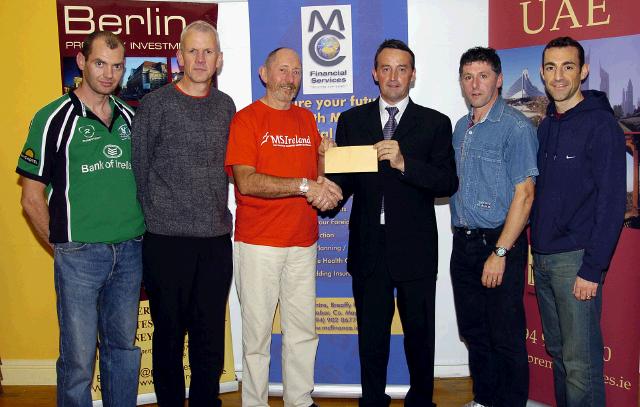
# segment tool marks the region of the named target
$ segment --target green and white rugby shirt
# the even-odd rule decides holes
[[[85,106],[72,91],[39,110],[31,122],[28,137],[19,159],[16,171],[21,175],[48,185],[48,201],[50,217],[50,241],[56,244],[70,241],[90,243],[114,243],[128,240],[144,233],[144,223],[142,211],[136,196],[136,185],[131,166],[131,122],[134,112],[125,102],[111,95],[109,102],[112,109],[111,127],[107,127],[100,119]]]

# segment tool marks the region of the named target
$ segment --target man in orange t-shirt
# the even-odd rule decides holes
[[[314,207],[324,211],[335,207],[342,196],[340,187],[323,177],[324,153],[334,142],[320,138],[312,113],[291,103],[300,86],[301,64],[296,52],[287,48],[278,48],[270,53],[258,74],[267,87],[265,96],[238,112],[232,120],[225,164],[226,170],[235,178],[236,217],[234,255],[236,284],[241,305],[243,328],[243,371],[242,406],[268,406],[268,373],[270,358],[270,335],[276,306],[279,301],[283,339],[283,399],[286,407],[300,407],[315,406],[312,399],[314,365],[318,339],[315,329],[315,278],[318,230],[317,214]]]

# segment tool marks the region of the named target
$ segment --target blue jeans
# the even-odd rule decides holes
[[[54,267],[58,317],[60,333],[59,348],[60,355],[57,362],[57,405],[63,407],[92,405],[90,385],[93,377],[96,354],[96,343],[99,342],[100,360],[100,382],[104,406],[135,406],[137,397],[138,377],[141,353],[139,348],[134,346],[137,323],[139,296],[142,272],[141,249],[141,239],[133,239],[115,244],[67,242],[55,245]]]
[[[581,301],[575,298],[572,291],[584,254],[583,250],[548,255],[534,254],[534,266],[536,293],[543,327],[545,346],[552,358],[556,401],[558,407],[605,407],[605,394],[603,374],[603,344],[600,326],[602,295],[602,284],[598,286],[597,296],[591,300]]]

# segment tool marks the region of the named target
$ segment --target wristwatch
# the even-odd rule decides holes
[[[299,186],[299,192],[301,195],[305,195],[309,190],[308,178],[302,178],[302,180]]]
[[[508,249],[507,249],[504,247],[495,247],[494,252],[495,255],[499,257],[505,257],[508,253]]]

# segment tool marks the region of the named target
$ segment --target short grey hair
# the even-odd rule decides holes
[[[218,50],[216,51],[220,51],[220,45],[219,36],[217,31],[215,27],[211,24],[205,21],[201,20],[196,20],[185,27],[181,33],[180,38],[180,48],[183,49],[184,39],[189,30],[194,30],[199,32],[208,33],[212,33],[215,38]]]

